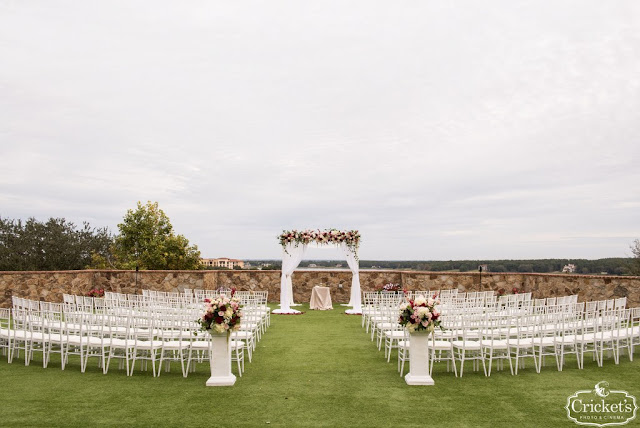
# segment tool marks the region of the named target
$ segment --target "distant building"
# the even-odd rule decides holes
[[[336,264],[335,267],[338,268],[342,268],[343,265],[341,264]]]
[[[317,268],[317,264],[312,263],[307,266],[310,268]]]
[[[478,270],[479,268],[479,271],[485,272],[489,272],[489,269],[487,264],[482,264],[484,265],[479,265]]]
[[[199,259],[201,264],[207,267],[219,267],[231,269],[236,268],[234,267],[244,268],[244,263],[242,260],[225,258],[218,258],[214,259],[208,258]]]
[[[575,273],[577,270],[577,266],[574,264],[568,264],[564,266],[562,272],[565,273]]]

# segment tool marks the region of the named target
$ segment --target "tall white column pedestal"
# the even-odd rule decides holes
[[[410,372],[405,376],[405,380],[408,385],[434,385],[434,380],[429,374],[429,353],[428,342],[431,336],[426,332],[422,332],[418,333],[412,333],[410,336],[410,347],[409,351],[410,355]]]
[[[206,381],[206,386],[231,386],[235,384],[236,380],[236,376],[231,371],[231,350],[228,333],[219,334],[213,333],[211,335],[211,341],[209,345],[210,359],[210,365],[211,377]]]

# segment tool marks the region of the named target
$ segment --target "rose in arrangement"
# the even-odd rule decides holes
[[[436,295],[426,299],[423,295],[418,295],[414,300],[410,299],[400,307],[399,324],[406,327],[410,333],[427,330],[432,331],[435,327],[442,328],[438,306],[440,302]]]
[[[95,297],[100,298],[104,297],[104,289],[102,288],[98,289],[94,289],[90,290],[87,294],[88,297]]]
[[[401,289],[400,284],[398,284],[388,283],[377,288],[377,292],[381,293],[382,292],[394,292],[401,291]]]
[[[205,311],[201,318],[197,321],[203,331],[211,331],[217,333],[224,333],[229,331],[238,330],[240,326],[242,314],[239,301],[235,298],[230,298],[222,295],[214,299],[205,299]]]

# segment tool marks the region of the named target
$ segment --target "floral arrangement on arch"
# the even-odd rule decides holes
[[[213,299],[205,299],[205,311],[201,318],[196,321],[200,326],[201,330],[206,331],[210,331],[216,333],[223,333],[239,329],[242,316],[239,300],[233,297],[231,298],[222,295]]]
[[[104,289],[102,288],[98,289],[94,289],[90,290],[87,294],[87,297],[101,298],[104,297]]]
[[[377,287],[376,291],[379,293],[386,292],[397,292],[402,291],[400,284],[397,284],[389,283],[384,285]]]
[[[437,327],[441,329],[440,313],[437,307],[440,303],[436,295],[427,299],[422,295],[418,295],[415,299],[409,300],[400,307],[399,324],[406,327],[410,333],[422,331],[432,331]]]
[[[288,231],[284,230],[278,237],[280,244],[286,250],[288,244],[292,243],[296,246],[300,244],[307,244],[314,242],[321,244],[339,244],[344,242],[351,251],[355,253],[357,258],[357,251],[359,247],[361,237],[358,230],[350,230],[342,231],[337,229],[313,230],[294,230]]]

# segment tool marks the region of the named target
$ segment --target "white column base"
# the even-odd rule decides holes
[[[405,375],[405,380],[408,385],[434,385],[435,383],[432,377],[428,375],[422,376],[417,376],[411,374],[411,373],[407,373],[409,374]]]
[[[273,314],[299,314],[302,312],[292,309],[277,309],[270,312]]]
[[[420,333],[414,333],[410,334],[410,345],[409,349],[410,367],[409,373],[405,376],[405,380],[408,385],[434,385],[434,381],[429,372],[429,334],[424,332]]]
[[[231,374],[227,376],[211,376],[206,382],[206,386],[232,386],[235,384],[236,380],[236,376],[232,374]]]

